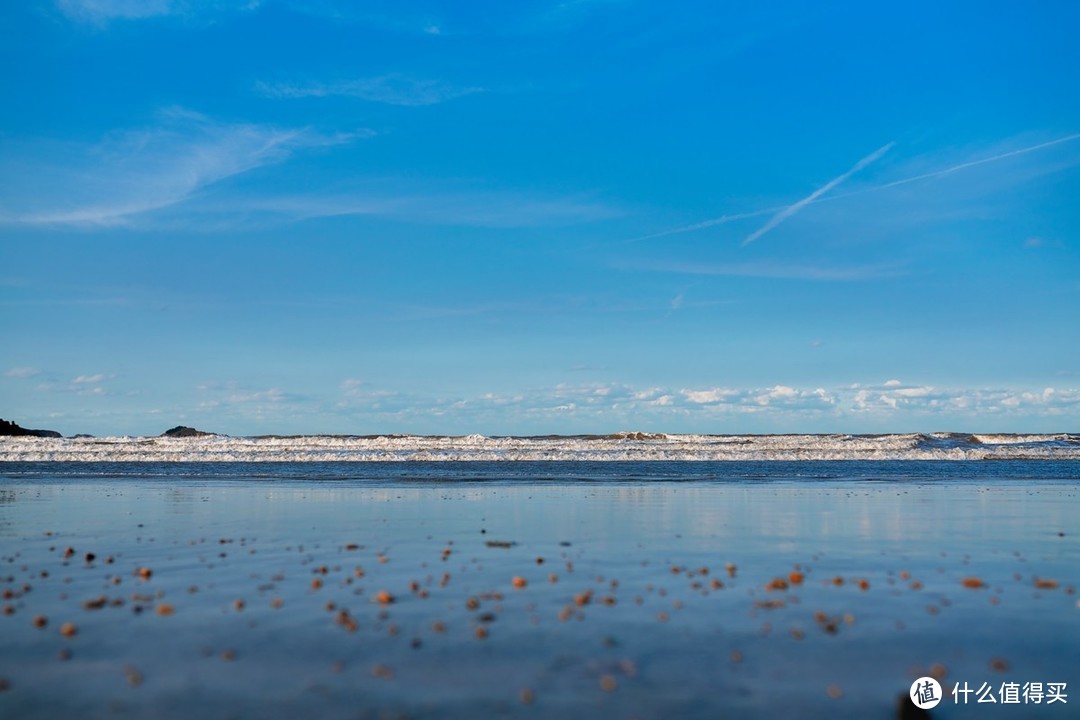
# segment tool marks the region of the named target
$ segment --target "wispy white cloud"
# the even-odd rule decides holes
[[[41,393],[67,393],[85,397],[101,397],[111,394],[104,385],[107,381],[113,379],[115,375],[103,373],[78,375],[65,382],[46,381],[37,385],[36,390]]]
[[[282,162],[301,149],[337,145],[371,135],[370,131],[342,134],[323,134],[308,128],[290,129],[261,125],[218,122],[199,114],[175,108],[161,113],[158,124],[147,129],[118,131],[95,144],[58,146],[40,142],[37,155],[26,156],[25,149],[20,150],[21,164],[14,150],[0,166],[0,177],[19,178],[19,183],[7,183],[18,190],[0,202],[0,222],[39,225],[80,225],[93,226],[124,225],[141,216],[183,203],[210,186],[262,166]]]
[[[7,370],[4,374],[5,377],[17,379],[29,379],[41,374],[41,370],[37,368],[23,366],[25,367],[14,367]]]
[[[203,203],[198,211],[208,216],[216,214],[231,215],[241,213],[257,222],[259,218],[292,221],[334,217],[359,216],[383,217],[414,223],[500,228],[555,226],[597,221],[621,216],[622,210],[588,198],[533,195],[508,191],[436,191],[414,192],[406,188],[393,191],[372,188],[343,192],[337,191],[314,195],[268,196],[252,198],[233,198],[217,203]]]
[[[300,153],[346,145],[375,135],[367,128],[347,133],[323,133],[310,128],[284,128],[266,125],[220,122],[182,109],[163,111],[154,127],[119,131],[92,145],[41,141],[0,148],[0,178],[11,191],[0,199],[0,225],[61,225],[86,227],[151,226],[227,229],[331,217],[366,216],[398,219],[404,222],[500,228],[570,225],[620,216],[622,211],[591,198],[459,187],[432,187],[433,182],[411,179],[394,182],[354,180],[347,189],[340,186],[291,195],[238,184],[234,179],[272,165],[284,163]]]
[[[864,168],[876,161],[893,147],[895,143],[888,143],[860,160],[851,169],[822,186],[806,197],[780,210],[763,226],[746,237],[741,245],[747,245],[760,238],[808,205]]]
[[[57,0],[57,7],[72,20],[101,24],[114,19],[141,19],[171,14],[179,10],[179,3],[174,0]]]
[[[646,260],[619,260],[612,263],[614,267],[622,269],[680,274],[816,281],[864,281],[897,275],[901,271],[895,266],[876,265],[858,266],[836,266],[804,264],[777,263],[768,261],[739,263],[714,263],[684,262],[665,260],[654,261]]]
[[[436,80],[420,79],[397,73],[374,77],[325,83],[321,82],[293,83],[273,83],[262,81],[256,84],[257,91],[267,97],[283,99],[336,96],[353,97],[372,102],[411,107],[434,105],[461,97],[482,92],[484,88],[456,86]]]
[[[155,17],[172,16],[190,17],[199,14],[255,9],[261,5],[261,0],[56,0],[56,4],[60,11],[71,20],[103,26],[114,20],[142,20]]]

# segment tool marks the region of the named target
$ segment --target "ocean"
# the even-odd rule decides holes
[[[629,435],[567,438],[141,438],[0,440],[0,716],[16,718],[476,718],[918,717],[908,692],[926,678],[938,681],[942,694],[929,717],[1076,718],[1079,704],[1080,460],[1077,435],[679,436]]]

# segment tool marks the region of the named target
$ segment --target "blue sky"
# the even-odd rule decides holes
[[[4,3],[0,17],[0,346],[0,416],[70,434],[155,434],[179,422],[224,433],[567,433],[633,430],[697,432],[1076,431],[1080,428],[1080,59],[1077,3],[667,3],[627,0],[354,3],[341,0],[58,0]]]

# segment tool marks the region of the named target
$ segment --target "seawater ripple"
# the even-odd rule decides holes
[[[217,435],[188,438],[156,437],[62,438],[0,437],[0,462],[393,462],[514,461],[692,461],[991,460],[1080,460],[1080,434],[1002,434],[920,433],[873,435],[828,434],[778,435],[705,435],[626,432],[609,435],[506,437],[476,435],[458,436],[387,435],[383,436],[280,436],[236,437]]]

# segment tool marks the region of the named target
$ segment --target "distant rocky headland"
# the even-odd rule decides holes
[[[35,429],[27,429],[12,421],[0,419],[0,436],[23,437],[62,438],[62,433],[53,430]],[[208,437],[218,434],[203,431],[190,427],[181,425],[168,429],[158,437],[181,438]],[[82,434],[77,434],[70,437],[77,438],[92,438],[92,435]]]
[[[39,437],[58,438],[62,437],[61,433],[52,430],[32,429],[23,428],[14,422],[0,419],[0,436],[30,436]]]
[[[198,430],[194,428],[186,426],[177,426],[163,432],[160,437],[167,437],[182,438],[211,436],[215,434],[208,432]]]

